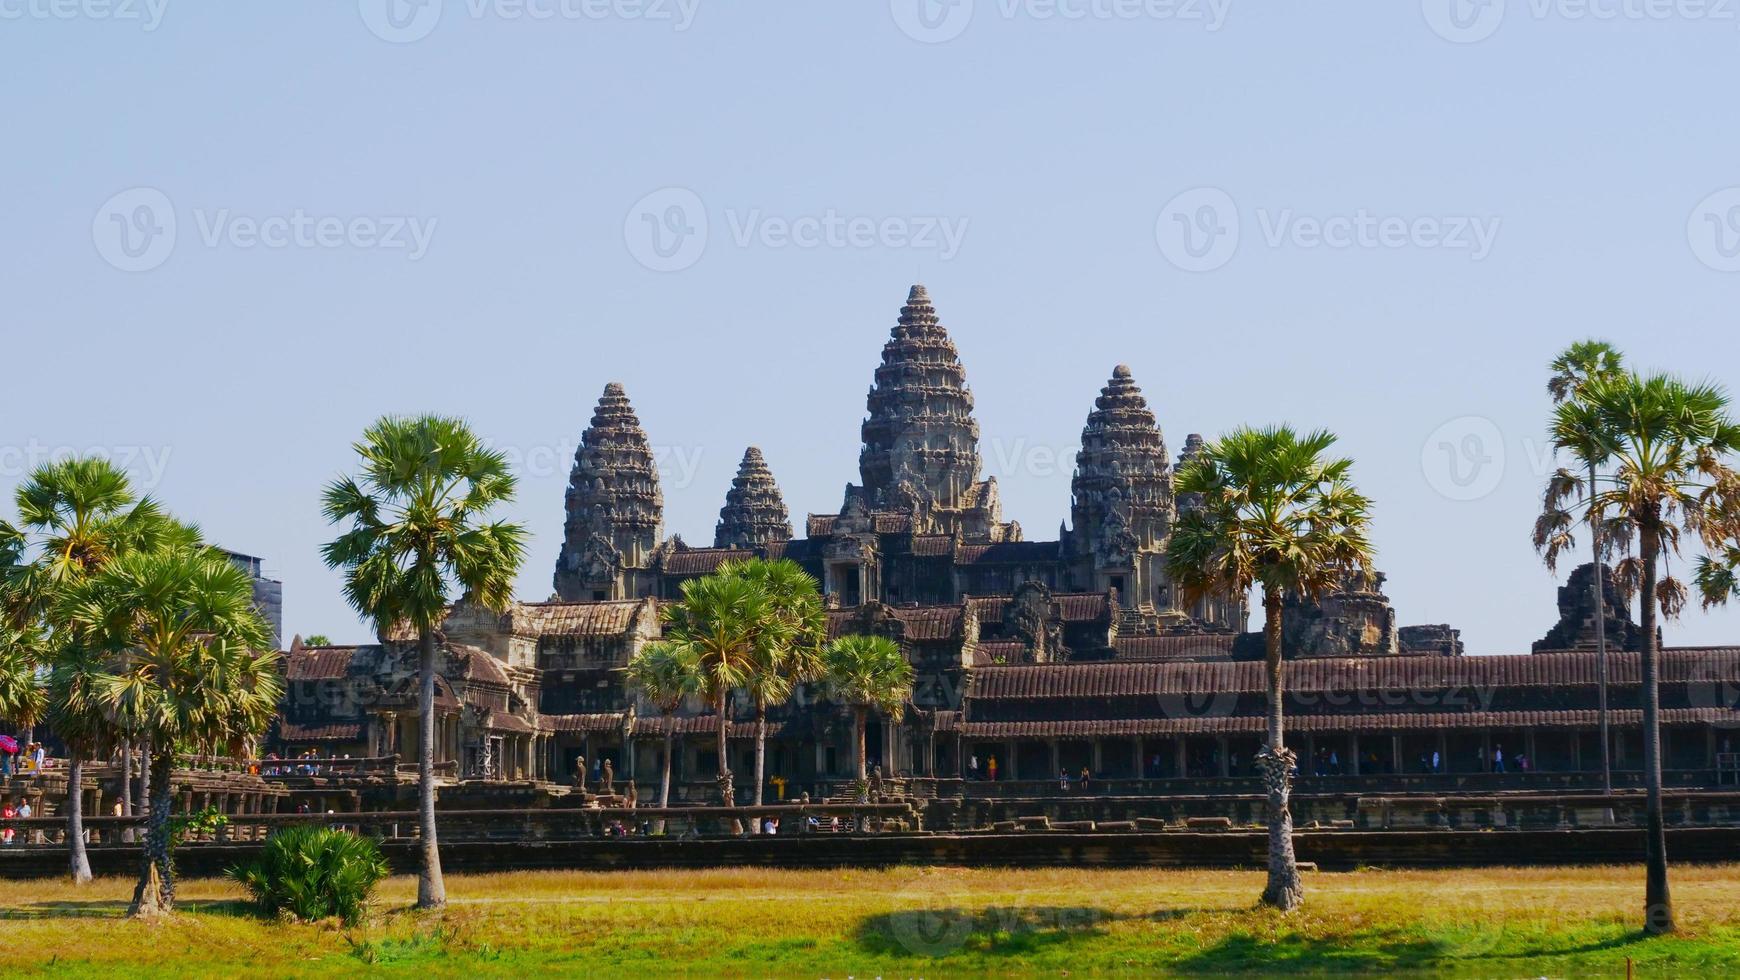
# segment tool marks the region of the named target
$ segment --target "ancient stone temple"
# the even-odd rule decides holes
[[[763,549],[782,544],[791,538],[792,530],[786,505],[759,448],[751,446],[746,451],[725,501],[715,533],[715,549]]]
[[[1175,492],[1175,474],[1206,448],[1192,433],[1174,465],[1155,411],[1127,366],[1117,365],[1097,394],[1082,392],[1085,419],[1066,514],[1055,540],[1031,541],[1002,515],[996,480],[981,473],[980,432],[962,358],[924,287],[914,285],[893,323],[867,395],[857,484],[847,483],[838,510],[807,514],[799,537],[765,458],[750,447],[724,495],[711,548],[666,535],[652,447],[620,385],[608,384],[576,449],[552,600],[517,604],[499,615],[460,603],[443,626],[437,756],[462,779],[566,783],[581,758],[613,769],[650,796],[667,733],[675,739],[676,799],[708,800],[719,765],[710,706],[692,703],[668,718],[624,686],[621,667],[662,633],[661,612],[687,582],[740,558],[789,558],[816,579],[826,600],[829,637],[863,633],[893,639],[913,665],[916,682],[904,719],[875,718],[865,752],[892,776],[972,782],[985,774],[972,763],[1000,759],[1001,780],[1031,780],[1034,794],[1084,766],[1102,778],[1159,781],[1136,792],[1170,792],[1168,780],[1227,779],[1226,793],[1245,793],[1265,720],[1261,635],[1250,631],[1245,597],[1186,599],[1167,577],[1165,551],[1175,524],[1202,502]],[[1286,599],[1282,621],[1291,688],[1286,728],[1308,778],[1443,777],[1426,788],[1487,789],[1496,752],[1511,752],[1568,786],[1583,786],[1600,757],[1588,567],[1560,590],[1560,619],[1532,657],[1467,657],[1451,625],[1400,626],[1379,572],[1350,573],[1325,597]],[[417,735],[411,712],[415,658],[401,636],[379,645],[291,649],[285,712],[272,738],[283,750],[408,758]],[[1740,768],[1730,729],[1740,727],[1740,652],[1726,648],[1669,651],[1664,657],[1664,736],[1674,785],[1701,786]],[[813,691],[769,710],[768,771],[821,795],[854,772],[850,714]],[[1631,773],[1641,757],[1635,654],[1612,657],[1612,755]],[[743,778],[751,769],[754,728],[747,698],[728,704],[729,765]],[[1610,587],[1607,630],[1614,651],[1635,645],[1636,631]]]
[[[567,493],[564,538],[555,576],[556,594],[568,601],[617,599],[645,594],[657,588],[650,570],[653,554],[661,539],[663,500],[652,450],[621,384],[613,382],[607,385],[577,450]]]

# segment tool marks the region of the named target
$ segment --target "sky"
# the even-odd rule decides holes
[[[457,413],[513,458],[522,483],[510,516],[532,532],[520,597],[549,596],[571,454],[605,383],[622,381],[661,459],[667,532],[705,546],[744,446],[761,446],[794,515],[835,512],[855,472],[865,392],[909,284],[924,281],[960,350],[1006,513],[1034,540],[1056,538],[1084,419],[1116,363],[1131,365],[1175,455],[1188,435],[1276,421],[1334,430],[1375,506],[1375,539],[1400,623],[1452,623],[1473,653],[1523,652],[1555,622],[1555,580],[1528,543],[1545,474],[1546,364],[1568,342],[1595,335],[1620,345],[1636,365],[1740,384],[1740,137],[1732,106],[1740,5],[1726,0],[1440,0],[1283,5],[1211,0],[867,0],[851,3],[589,0],[336,0],[317,3],[174,0],[0,0],[0,185],[1,514],[27,470],[55,453],[102,451],[224,547],[258,555],[284,584],[285,633],[367,638],[317,549],[334,535],[317,507],[323,485],[355,466],[351,442],[383,412]],[[1740,641],[1740,611],[1689,612],[1665,629],[1670,645]]]

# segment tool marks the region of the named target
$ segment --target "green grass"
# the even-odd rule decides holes
[[[332,923],[301,925],[260,918],[227,881],[183,882],[180,915],[155,926],[122,919],[131,883],[109,878],[82,889],[55,882],[0,882],[0,975],[245,976],[377,974],[467,977],[540,973],[933,977],[964,974],[1433,972],[1483,977],[1624,975],[1628,959],[1639,976],[1740,975],[1740,866],[1675,868],[1674,885],[1682,932],[1666,939],[1641,936],[1642,868],[1505,869],[1308,874],[1306,908],[1286,917],[1254,906],[1263,878],[1252,872],[905,869],[878,871],[695,871],[449,876],[450,908],[437,916],[412,912],[413,879],[386,881],[369,922],[349,930]]]

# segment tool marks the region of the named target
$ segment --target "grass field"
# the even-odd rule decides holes
[[[410,912],[415,880],[395,877],[383,886],[372,922],[358,929],[284,923],[256,917],[235,887],[221,881],[183,882],[180,915],[151,926],[121,919],[131,884],[110,878],[81,889],[54,882],[0,882],[0,975],[331,975],[355,972],[472,976],[557,971],[603,975],[690,974],[893,977],[971,974],[1147,972],[1204,973],[1429,971],[1484,976],[1624,975],[1629,959],[1639,976],[1740,975],[1740,865],[1675,868],[1674,888],[1683,930],[1669,939],[1640,935],[1642,868],[1591,868],[1309,873],[1306,909],[1286,917],[1252,907],[1263,877],[1252,872],[903,869],[876,871],[774,871],[750,869],[632,873],[526,873],[448,877],[451,907],[434,917]]]

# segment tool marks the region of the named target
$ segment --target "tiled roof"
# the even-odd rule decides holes
[[[469,679],[506,686],[510,686],[510,681],[502,664],[492,655],[486,651],[476,647],[457,644],[451,644],[449,648],[459,655],[464,665],[464,676]]]
[[[910,551],[912,555],[922,557],[941,556],[949,554],[954,539],[949,535],[916,535],[911,538]]]
[[[537,636],[586,636],[619,635],[629,631],[642,604],[641,600],[616,600],[618,601],[524,603],[516,607],[515,624],[516,632]]]
[[[960,633],[962,610],[959,605],[938,606],[896,607],[893,614],[904,624],[906,639],[918,641],[931,641],[951,639]]]
[[[341,723],[301,724],[288,721],[281,721],[278,728],[278,740],[286,742],[330,741],[356,741],[361,739],[363,726],[359,723]]]
[[[339,680],[346,676],[358,649],[354,646],[342,647],[306,647],[299,651],[290,652],[285,655],[286,677],[289,681]]]
[[[1573,652],[1531,655],[1331,658],[1293,660],[1286,665],[1285,685],[1291,693],[1485,686],[1509,688],[1583,686],[1596,684],[1596,659],[1594,653]],[[990,667],[975,673],[971,695],[977,699],[1033,699],[1219,693],[1254,693],[1266,691],[1262,662],[1128,662]],[[1666,684],[1729,677],[1740,667],[1740,648],[1688,648],[1663,651],[1660,679]],[[1636,653],[1609,652],[1609,684],[1623,686],[1639,683],[1639,657]],[[1727,673],[1711,673],[1726,665]]]
[[[976,596],[966,599],[972,609],[976,618],[982,623],[1001,621],[1010,600],[1008,597],[980,597]]]
[[[985,545],[962,545],[956,553],[956,564],[1041,564],[1058,560],[1060,547],[1058,542],[1007,542]]]
[[[627,712],[607,712],[603,713],[571,714],[559,715],[543,714],[539,716],[539,729],[546,732],[561,733],[612,732],[620,731],[627,717]]]
[[[1018,640],[980,642],[974,649],[974,667],[1018,662],[1026,653],[1026,644]]]
[[[1596,727],[1599,713],[1588,708],[1560,711],[1511,711],[1376,714],[1288,715],[1284,720],[1286,731],[1303,734],[1427,730]],[[1127,719],[1057,720],[1005,722],[966,722],[960,726],[963,738],[978,739],[1217,734],[1263,734],[1267,721],[1261,714],[1225,716],[1218,715]],[[1715,708],[1663,709],[1661,723],[1668,725],[1708,724],[1734,720],[1734,713]],[[1610,710],[1610,723],[1618,727],[1635,727],[1642,723],[1640,710]]]
[[[1223,660],[1231,657],[1237,637],[1232,634],[1208,634],[1204,635],[1176,635],[1119,637],[1112,643],[1120,660]]]
[[[516,715],[504,711],[490,710],[485,717],[484,726],[487,730],[517,734],[530,734],[536,731],[532,724]]]
[[[746,560],[754,557],[754,552],[746,550],[717,548],[695,548],[671,552],[665,556],[661,567],[665,573],[680,575],[698,575],[711,573],[727,561]]]
[[[1064,593],[1053,596],[1060,606],[1063,620],[1067,622],[1084,622],[1111,618],[1114,610],[1109,596],[1104,593]]]
[[[811,538],[824,537],[831,534],[837,515],[820,515],[812,514],[807,516],[806,525],[806,535]]]
[[[668,726],[674,735],[717,737],[717,716],[712,714],[700,715],[667,717],[656,715],[635,717],[632,729],[633,737],[663,736]],[[766,729],[767,737],[800,737],[814,733],[809,719],[768,719]],[[737,739],[753,738],[756,734],[754,721],[730,721],[728,725],[728,738]]]

